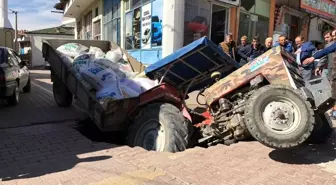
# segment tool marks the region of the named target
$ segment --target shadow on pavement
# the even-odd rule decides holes
[[[76,156],[72,156],[71,158],[59,162],[53,163],[48,163],[46,166],[45,164],[32,166],[25,167],[12,171],[7,174],[0,175],[0,179],[2,179],[2,181],[8,181],[18,179],[24,179],[28,178],[41,177],[41,176],[53,173],[65,171],[70,169],[77,165],[77,164],[85,162],[94,162],[109,159],[113,157],[109,156],[103,156],[89,157],[81,159]]]
[[[290,164],[299,164],[297,165],[306,164],[315,164],[324,163],[328,162],[333,161],[336,159],[336,142],[335,137],[332,137],[328,143],[324,144],[315,145],[311,144],[307,144],[300,146],[296,148],[289,149],[275,150],[269,153],[269,157],[274,160],[280,162]]]
[[[11,180],[38,177],[49,174],[66,171],[73,168],[80,163],[95,162],[109,159],[113,157],[105,153],[106,148],[107,149],[115,148],[119,146],[101,142],[94,142],[86,138],[74,129],[55,124],[48,124],[44,125],[40,125],[0,130],[0,181],[9,181]]]

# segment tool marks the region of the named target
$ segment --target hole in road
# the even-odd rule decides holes
[[[92,120],[88,119],[79,121],[75,128],[77,130],[84,136],[92,141],[97,142],[104,142],[119,145],[124,145],[125,143],[125,138],[126,138],[125,134],[124,134],[120,132],[101,132],[97,126],[96,126]]]

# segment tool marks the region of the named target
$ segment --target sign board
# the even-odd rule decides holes
[[[239,6],[240,4],[240,0],[216,0],[222,2],[236,6]]]
[[[151,47],[151,40],[152,32],[151,27],[152,29],[152,22],[151,24],[152,18],[152,8],[151,3],[148,4],[143,6],[142,9],[142,22],[141,20],[142,28],[142,34],[141,45],[143,49],[147,49]]]
[[[336,20],[336,3],[332,0],[301,0],[301,7],[311,13],[319,15],[325,18],[330,19]]]

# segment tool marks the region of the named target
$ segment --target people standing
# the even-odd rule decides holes
[[[312,57],[308,58],[303,61],[303,64],[309,64],[313,63],[315,59],[319,59],[332,53],[333,55],[333,57],[331,69],[330,79],[332,87],[332,95],[335,99],[336,97],[336,58],[335,54],[336,50],[336,42],[335,42],[328,47],[320,51],[315,53]],[[336,31],[334,31],[333,34],[336,34]],[[334,35],[333,36],[334,39],[336,36]]]
[[[320,60],[316,67],[315,74],[317,76],[321,75],[323,70],[323,69],[327,69],[328,79],[330,79],[331,71],[332,70],[333,54],[331,53],[326,56],[320,59]],[[332,45],[336,40],[336,38],[334,41],[332,36],[333,32],[336,32],[336,30],[332,31],[328,31],[324,33],[324,37],[325,43],[326,44],[324,48],[326,48]]]
[[[331,86],[331,93],[333,98],[336,98],[336,30],[332,31],[332,37],[334,42],[332,43],[330,42],[329,46],[322,50],[314,54],[313,57],[307,58],[303,63],[307,64],[312,63],[315,59],[319,59],[323,57],[328,56],[328,63],[329,61],[329,56],[331,59],[331,64],[330,69],[328,65],[328,70],[330,70],[330,72],[328,75]],[[332,114],[331,114],[334,119],[336,118],[336,103],[333,108]],[[322,68],[318,68],[314,73],[321,74]],[[327,41],[329,40],[329,36],[327,35],[325,35],[325,41],[327,37]]]
[[[266,48],[262,45],[261,45],[259,41],[259,36],[258,38],[257,36],[253,38],[252,42],[253,43],[248,45],[244,47],[243,47],[238,50],[238,54],[241,58],[241,63],[245,64],[246,63],[251,61],[261,55],[266,51]]]
[[[294,49],[291,43],[290,43],[285,35],[281,35],[280,37],[279,35],[278,41],[279,42],[274,45],[276,46],[280,46],[285,50],[290,53],[293,53],[294,51]]]
[[[220,48],[227,54],[232,58],[235,60],[236,60],[236,45],[234,41],[233,40],[233,35],[230,33],[225,36],[225,40],[219,44]]]
[[[271,37],[269,37],[265,39],[265,47],[266,51],[270,50],[272,48],[273,42],[273,38]]]
[[[248,46],[248,40],[247,36],[243,35],[240,40],[240,45],[237,46],[236,59],[237,62],[240,62],[241,61],[241,57],[239,56],[238,52],[240,48],[246,47],[247,44]]]
[[[305,42],[304,37],[302,36],[298,36],[295,38],[296,48],[297,46],[297,51],[295,52],[296,56],[296,60],[302,71],[302,74],[305,82],[306,80],[306,82],[312,79],[312,73],[315,68],[315,67],[314,63],[306,64],[302,64],[303,61],[307,58],[311,57],[314,51],[316,51],[316,47],[310,42]]]

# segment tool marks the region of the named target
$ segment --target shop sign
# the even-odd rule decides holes
[[[240,0],[218,0],[218,1],[233,5],[238,6],[240,5]]]
[[[336,18],[336,3],[332,0],[302,0],[301,3],[301,7],[309,12],[317,14],[326,18],[331,18],[335,20]]]
[[[142,26],[141,41],[142,47],[143,49],[147,49],[151,47],[151,40],[152,32],[151,28],[152,26],[152,22],[151,3],[148,4],[142,7],[142,20],[141,22]]]

